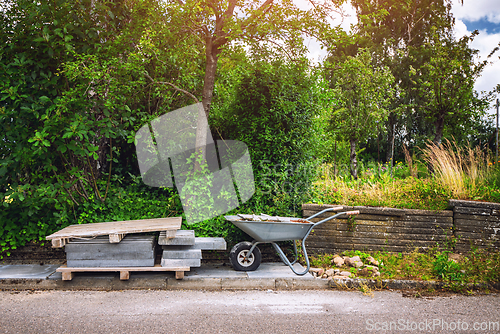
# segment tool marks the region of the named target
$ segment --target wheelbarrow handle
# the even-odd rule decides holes
[[[357,210],[353,211],[341,212],[326,218],[318,222],[313,225],[313,228],[319,225],[332,219],[345,214],[346,215],[356,215],[360,213],[359,210]],[[306,220],[309,221],[313,218],[314,218],[326,212],[334,211],[338,211],[343,209],[343,207],[335,207],[333,208],[328,208],[317,213],[307,218]]]
[[[343,207],[341,206],[337,206],[339,207],[328,208],[321,211],[311,216],[306,219],[308,221],[310,221],[310,219],[314,218],[326,212],[335,211],[339,211],[343,209]]]

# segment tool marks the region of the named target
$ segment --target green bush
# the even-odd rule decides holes
[[[243,210],[285,215],[299,213],[301,204],[308,196],[311,184],[315,177],[317,167],[312,156],[314,137],[314,117],[316,113],[315,98],[313,91],[314,78],[304,65],[279,62],[267,63],[255,62],[250,70],[245,71],[237,78],[232,90],[233,98],[214,108],[211,122],[218,130],[223,138],[242,141],[248,146],[252,161],[256,185],[256,193]]]

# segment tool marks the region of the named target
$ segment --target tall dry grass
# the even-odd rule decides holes
[[[428,143],[426,148],[422,150],[424,159],[428,164],[436,179],[451,192],[454,197],[458,199],[473,199],[477,193],[481,184],[486,178],[488,171],[488,155],[479,147],[472,148],[469,146],[463,147],[459,147],[454,143],[447,141],[439,145],[432,143]]]

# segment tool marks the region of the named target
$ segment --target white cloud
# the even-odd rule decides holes
[[[354,7],[347,3],[346,3],[342,6],[342,10],[344,14],[344,16],[340,24],[341,28],[346,31],[349,31],[352,25],[357,23],[357,19],[356,12],[354,8]]]
[[[454,0],[452,10],[454,17],[458,19],[470,21],[478,21],[483,18],[485,18],[490,22],[496,23],[500,23],[500,1],[496,0],[463,0],[463,6],[458,0]]]
[[[465,35],[470,35],[472,29],[468,29],[464,21],[474,22],[483,19],[496,24],[500,24],[500,1],[496,0],[464,0],[463,6],[456,0],[453,1],[452,13],[456,19],[455,26],[455,37],[459,38]],[[479,92],[487,92],[493,90],[500,81],[500,62],[499,58],[500,52],[498,52],[489,60],[493,62],[487,66],[483,71],[482,76],[476,80],[475,89]],[[500,42],[500,33],[489,33],[485,30],[480,30],[478,35],[470,45],[473,49],[479,50],[479,61],[486,60],[488,55]],[[490,113],[494,111],[494,107],[490,107]]]

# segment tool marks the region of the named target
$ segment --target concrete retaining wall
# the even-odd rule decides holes
[[[472,246],[480,248],[490,247],[498,251],[500,248],[500,204],[496,203],[469,201],[450,200],[449,204],[453,211],[454,215],[454,221],[455,235],[458,239],[455,249],[459,252],[469,251]]]
[[[437,245],[443,245],[455,237],[457,241],[455,248],[459,253],[469,250],[471,245],[481,248],[490,246],[498,250],[500,246],[500,204],[480,202],[451,200],[450,204],[451,210],[436,211],[426,210],[400,209],[377,207],[353,207],[343,206],[344,210],[359,210],[360,214],[351,223],[345,218],[331,220],[316,227],[306,242],[307,249],[312,253],[333,253],[345,250],[360,250],[371,251],[384,250],[392,252],[407,252],[415,249],[424,250]],[[327,205],[303,204],[303,217],[308,217],[328,207],[334,207],[339,205]],[[329,212],[312,220],[317,221],[333,215]]]

